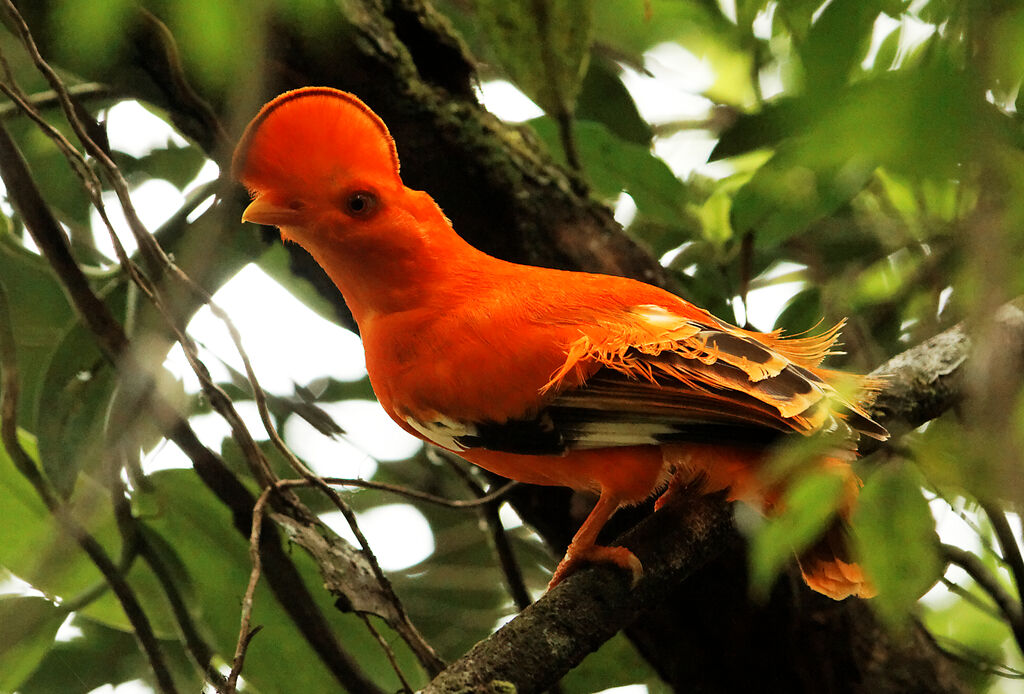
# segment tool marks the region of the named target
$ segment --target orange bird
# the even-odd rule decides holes
[[[248,126],[235,153],[232,170],[253,196],[241,219],[280,228],[282,239],[303,245],[339,287],[359,327],[372,386],[383,407],[403,429],[496,474],[530,484],[557,485],[598,493],[598,502],[576,534],[551,580],[553,586],[584,561],[610,561],[640,575],[640,562],[627,548],[596,545],[598,533],[619,507],[640,503],[665,489],[700,477],[707,490],[730,489],[730,496],[769,509],[781,491],[758,483],[758,469],[781,434],[842,429],[851,445],[819,462],[845,479],[847,492],[837,516],[847,517],[860,485],[848,465],[858,433],[882,439],[888,435],[864,410],[871,382],[818,367],[837,337],[839,325],[815,337],[788,338],[736,328],[665,290],[625,278],[524,266],[493,258],[464,242],[429,194],[404,187],[394,142],[382,120],[353,95],[325,87],[288,91],[267,104]],[[804,578],[812,588],[836,599],[874,594],[872,587],[845,548],[843,522],[835,522],[827,536],[799,558]],[[839,381],[853,378],[862,394],[853,399]]]

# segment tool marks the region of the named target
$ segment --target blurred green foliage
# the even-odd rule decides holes
[[[583,178],[594,198],[613,205],[626,193],[637,208],[626,230],[665,261],[690,299],[725,318],[795,333],[848,316],[846,350],[833,364],[863,371],[963,318],[983,327],[996,306],[1024,291],[1024,136],[1019,110],[1024,104],[1024,10],[1009,2],[978,3],[961,0],[735,0],[558,1],[541,22],[534,3],[436,1],[478,59],[480,80],[510,80],[548,113],[526,125],[556,160],[565,161],[565,141],[557,120],[570,113]],[[994,499],[1018,510],[1024,500],[1018,453],[1024,449],[1024,397],[1013,390],[1000,405],[1008,413],[997,430],[979,416],[971,433],[951,414],[912,434],[884,463],[869,461],[857,528],[882,595],[874,604],[893,624],[920,612],[943,645],[976,660],[1022,666],[1004,622],[964,598],[917,602],[942,572],[926,497],[947,498],[976,523],[982,558],[997,579],[1014,589],[993,552],[988,522],[967,499]],[[0,448],[0,567],[39,592],[0,599],[0,691],[83,693],[102,685],[152,677],[128,633],[129,625],[89,560],[56,527],[35,494]],[[24,446],[61,492],[72,500],[83,524],[116,555],[121,543],[103,477],[103,434],[118,403],[113,377],[46,264],[27,245],[23,223],[6,208],[0,243],[0,283],[10,299],[19,358]],[[185,591],[189,607],[223,665],[233,654],[241,595],[248,577],[247,545],[221,507],[187,470],[168,470],[133,480],[133,508]],[[438,547],[427,561],[391,576],[414,620],[446,658],[461,654],[514,611],[475,513],[421,505]],[[240,103],[267,58],[259,22],[270,15],[309,41],[328,41],[326,14],[358,11],[357,3],[275,0],[257,3],[150,0],[138,3],[162,19],[176,43],[184,73],[212,103]],[[64,0],[23,4],[31,25],[51,34],[52,58],[69,84],[126,83],[140,73],[123,27],[137,20],[136,3]],[[3,117],[94,287],[128,326],[150,324],[153,312],[95,247],[88,196],[55,146],[4,103]],[[257,595],[258,635],[244,673],[247,691],[324,691],[331,680],[264,586]],[[754,582],[766,590],[794,546],[806,545],[829,516],[839,493],[833,477],[809,477],[789,490],[786,515],[762,525],[752,540]],[[669,103],[685,90],[665,76],[665,44],[688,53],[710,76],[697,92],[703,110],[655,119],[626,86],[651,79]],[[660,685],[621,635],[581,665],[562,685],[566,694],[637,682]],[[159,147],[141,157],[113,152],[133,186],[157,178],[181,188],[193,180],[208,154],[193,145]],[[188,663],[153,574],[138,563],[128,576],[154,620],[179,682],[196,690],[200,676]],[[409,460],[378,465],[376,479],[456,498],[467,496],[464,484],[421,452]],[[398,687],[380,648],[354,616],[339,613],[317,595],[338,637],[384,688]],[[195,230],[223,226],[214,210],[175,220],[157,234],[192,273],[209,260]],[[270,403],[280,425],[304,398],[326,402],[369,397],[368,383],[321,380],[296,397]],[[553,561],[532,533],[517,527],[509,535],[531,591],[541,591]],[[286,255],[277,247],[258,260],[263,268],[324,317],[335,320],[334,309],[290,271]],[[256,241],[237,240],[219,255],[207,286],[219,287],[256,254]],[[46,87],[5,30],[0,45],[22,87],[35,94]],[[707,157],[681,179],[667,160],[673,143],[709,142]],[[192,415],[209,412],[209,403],[160,377],[165,393]],[[396,500],[386,493],[363,491],[349,495],[357,512]],[[750,311],[755,294],[781,288],[775,311]],[[395,644],[399,663],[418,687],[426,680],[405,649]],[[978,691],[1000,691],[1001,679],[966,668]],[[118,99],[100,89],[82,103],[99,114]],[[221,451],[236,472],[247,474],[236,444],[227,440]],[[310,587],[320,583],[311,561],[298,551],[292,553]],[[54,642],[56,630],[70,614],[80,636]],[[163,335],[148,355],[159,365],[171,343]],[[56,109],[48,108],[44,116],[68,135]],[[985,600],[970,579],[957,579],[975,599]],[[241,400],[246,394],[231,381],[223,387]],[[329,510],[320,497],[307,497],[317,511]],[[140,433],[146,451],[158,442]]]

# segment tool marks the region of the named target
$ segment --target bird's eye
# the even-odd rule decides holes
[[[378,199],[374,193],[367,191],[356,191],[348,194],[344,200],[344,211],[352,217],[365,218],[372,214],[378,208]]]

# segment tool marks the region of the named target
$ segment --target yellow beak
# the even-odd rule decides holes
[[[300,223],[302,213],[300,209],[295,209],[278,205],[267,200],[262,196],[258,196],[244,210],[241,221],[270,226],[294,226]]]

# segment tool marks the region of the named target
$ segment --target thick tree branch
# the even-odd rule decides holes
[[[971,328],[965,321],[894,357],[873,371],[870,375],[885,378],[885,385],[871,409],[871,414],[887,427],[895,438],[937,417],[960,402],[966,396],[964,376],[973,345]],[[989,319],[994,323],[989,339],[999,340],[1010,359],[1024,365],[1024,298],[1019,298],[998,309]],[[869,452],[877,447],[877,442],[862,441],[861,453]]]
[[[662,596],[708,559],[730,525],[729,507],[718,497],[691,497],[650,517],[624,536],[621,543],[636,553],[645,566],[645,572],[636,586],[631,588],[628,574],[607,565],[589,567],[574,574],[448,668],[425,689],[426,693],[510,691],[510,687],[521,694],[545,691],[588,654],[634,620],[640,610],[655,607]]]

